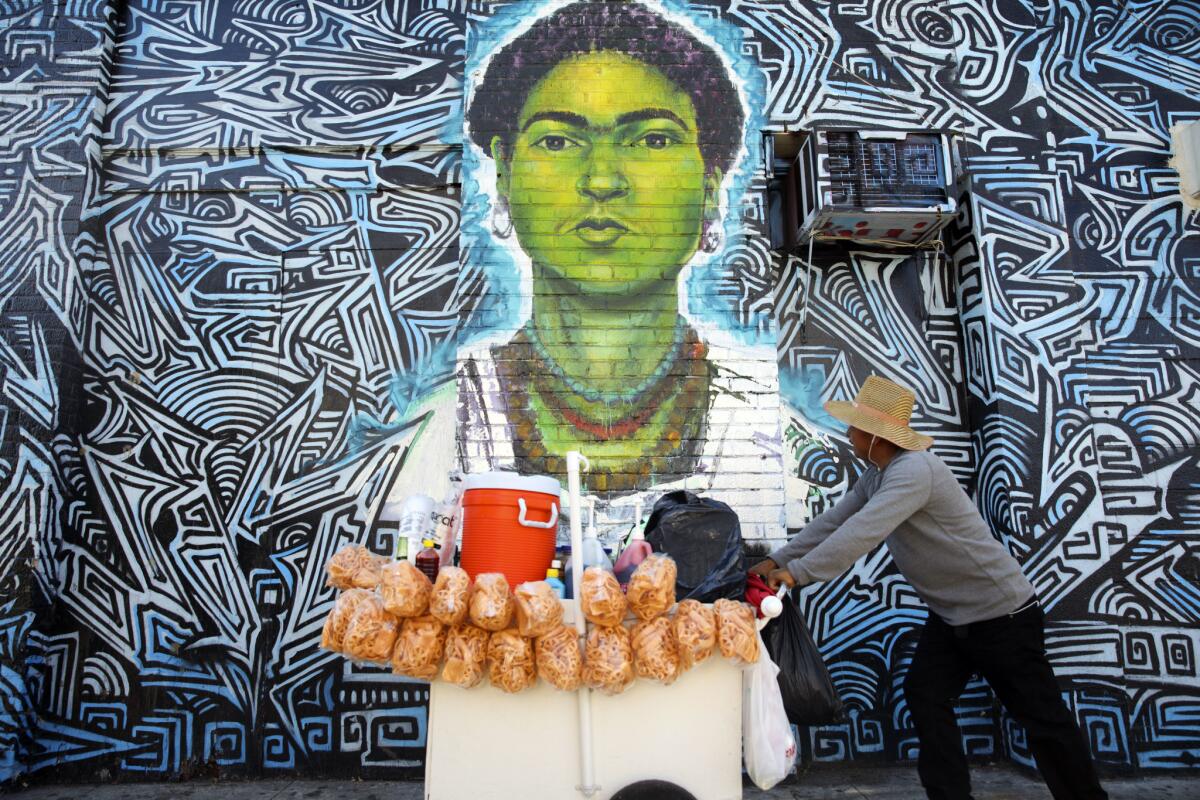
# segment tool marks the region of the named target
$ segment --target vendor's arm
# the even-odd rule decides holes
[[[932,490],[932,473],[923,459],[896,460],[884,471],[877,489],[867,502],[842,522],[833,533],[826,536],[802,556],[780,564],[785,567],[799,585],[828,580],[842,573],[894,531],[898,526],[927,503]]]
[[[804,528],[785,544],[770,554],[768,558],[774,565],[770,569],[781,568],[790,562],[805,555],[823,541],[865,504],[866,498],[860,479],[840,501],[808,523]]]

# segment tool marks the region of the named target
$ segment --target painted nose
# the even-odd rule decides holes
[[[579,181],[578,188],[581,194],[594,200],[603,202],[623,196],[629,191],[629,185],[611,146],[597,145],[593,149],[587,168]]]

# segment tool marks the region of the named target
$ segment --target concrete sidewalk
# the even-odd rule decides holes
[[[423,784],[416,782],[337,780],[275,780],[243,782],[133,783],[98,785],[40,785],[14,791],[12,796],[21,800],[213,800],[423,800]],[[921,800],[924,796],[913,767],[854,767],[821,765],[793,777],[766,793],[747,785],[743,800]],[[1006,765],[972,768],[975,800],[1051,800],[1050,794],[1037,778]],[[1104,782],[1112,800],[1195,800],[1200,797],[1200,773],[1195,775],[1177,774],[1159,777],[1109,779]]]

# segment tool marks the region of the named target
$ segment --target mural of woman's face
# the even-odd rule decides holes
[[[690,97],[655,68],[617,52],[605,51],[576,56],[559,63],[531,90],[518,114],[518,133],[507,149],[499,136],[492,141],[492,154],[497,164],[499,193],[507,201],[518,241],[536,265],[573,284],[584,294],[629,294],[664,283],[672,294],[677,274],[696,252],[705,220],[716,218],[721,177],[719,170],[706,170],[698,145],[696,112]]]

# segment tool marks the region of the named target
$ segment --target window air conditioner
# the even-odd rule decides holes
[[[808,132],[800,143],[799,151],[788,167],[773,208],[774,221],[781,227],[772,234],[772,246],[789,249],[809,241],[860,240],[914,244],[928,240],[953,217],[956,209],[950,136],[937,132],[908,132],[822,129]]]

